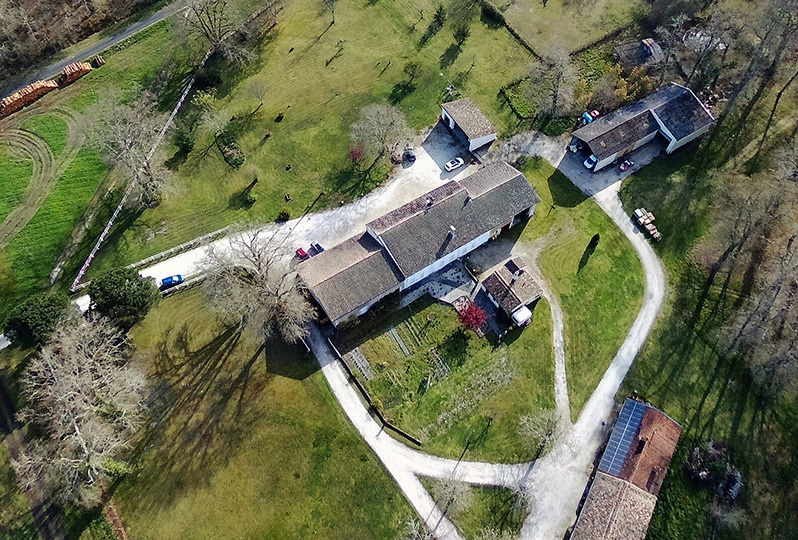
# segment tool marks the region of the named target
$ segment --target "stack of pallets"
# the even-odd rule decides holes
[[[53,90],[58,88],[58,84],[53,80],[46,80],[42,81],[37,81],[0,100],[0,117],[5,116],[17,111],[34,102],[44,95]]]
[[[90,64],[86,62],[77,62],[68,65],[64,68],[58,79],[59,85],[64,86],[69,84],[93,70]]]
[[[648,233],[653,239],[659,241],[662,239],[662,235],[654,224],[655,218],[652,213],[641,207],[635,210],[633,216],[635,221],[641,229]]]

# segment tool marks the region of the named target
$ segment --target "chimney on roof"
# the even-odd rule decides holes
[[[449,228],[449,236],[452,237],[454,236],[456,229],[454,226],[450,225]]]
[[[519,277],[524,271],[524,270],[520,268],[514,272],[510,283],[510,287],[512,287],[515,283]]]

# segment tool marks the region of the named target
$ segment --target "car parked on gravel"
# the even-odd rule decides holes
[[[451,172],[455,170],[464,165],[464,161],[461,157],[457,157],[447,162],[444,167],[447,172]]]

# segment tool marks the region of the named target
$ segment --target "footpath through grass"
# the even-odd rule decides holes
[[[655,248],[665,264],[670,287],[663,314],[625,381],[619,396],[635,391],[683,425],[683,432],[664,485],[648,534],[649,539],[705,539],[711,534],[718,539],[793,538],[798,527],[798,484],[798,405],[791,401],[767,399],[758,392],[741,360],[722,353],[717,334],[739,304],[739,283],[709,283],[706,275],[692,264],[691,250],[708,228],[709,209],[721,186],[714,185],[708,173],[697,166],[705,156],[692,150],[683,150],[673,156],[663,157],[626,179],[621,196],[627,209],[644,206],[655,214],[664,239]],[[689,481],[684,471],[684,464],[693,448],[709,440],[727,443],[732,464],[741,470],[745,487],[738,505],[747,513],[747,520],[738,532],[714,526],[708,507],[713,495]]]
[[[615,224],[592,200],[588,199],[562,175],[541,159],[528,159],[522,169],[542,199],[534,215],[518,240],[529,243],[540,241],[544,246],[538,260],[543,276],[559,299],[564,314],[566,367],[572,418],[576,419],[620,347],[641,307],[644,288],[642,265],[632,246]],[[591,252],[589,246],[595,234],[601,235],[598,244]]]
[[[365,181],[353,173],[348,154],[351,145],[349,130],[364,106],[374,103],[393,103],[404,111],[412,128],[419,130],[436,122],[445,90],[450,84],[475,100],[504,136],[516,128],[511,111],[497,99],[498,88],[524,74],[531,57],[504,28],[492,28],[481,22],[478,13],[471,25],[471,34],[461,47],[455,46],[450,22],[421,47],[420,43],[438,4],[430,0],[343,0],[337,4],[334,26],[315,0],[296,0],[286,5],[273,32],[265,38],[253,62],[233,70],[213,65],[208,69],[221,75],[217,95],[221,118],[244,118],[259,105],[254,90],[265,89],[264,105],[248,119],[238,140],[247,160],[238,172],[227,166],[215,148],[202,160],[199,155],[213,134],[200,128],[194,152],[182,157],[171,145],[164,149],[174,173],[174,192],[159,207],[134,217],[133,225],[114,236],[100,253],[92,271],[99,271],[137,260],[237,221],[275,219],[283,206],[296,218],[323,190],[325,194],[312,209],[316,211],[362,196],[383,181],[386,168]],[[240,193],[256,176],[259,181],[250,194],[257,200],[250,206],[241,203]],[[409,62],[418,62],[418,72],[412,79],[403,71]],[[291,202],[284,201],[285,193],[291,194]],[[419,22],[421,9],[426,17]]]
[[[210,538],[287,538],[364,539],[397,537],[412,512],[393,481],[345,417],[328,388],[315,360],[300,348],[270,341],[263,347],[221,324],[203,306],[204,300],[199,292],[190,292],[162,301],[132,333],[133,341],[158,388],[152,411],[155,418],[139,444],[141,455],[131,476],[123,481],[114,495],[132,537],[143,539]]]

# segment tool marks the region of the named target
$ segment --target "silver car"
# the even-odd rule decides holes
[[[461,157],[457,157],[447,162],[444,167],[447,172],[451,172],[455,170],[464,165],[464,161]]]

